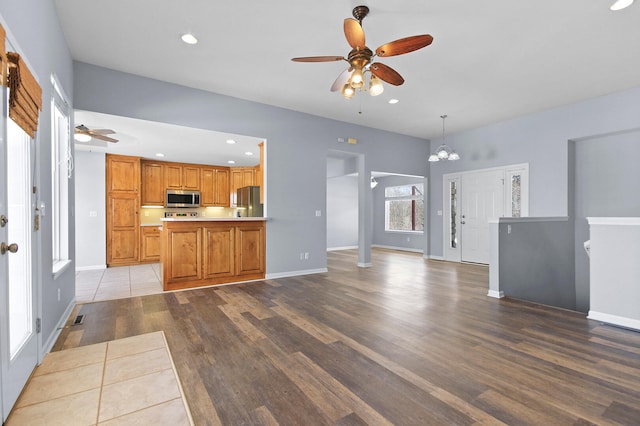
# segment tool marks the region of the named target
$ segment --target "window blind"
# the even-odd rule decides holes
[[[38,118],[39,112],[42,108],[42,92],[41,88],[20,56],[20,55],[14,52],[8,52],[7,56],[9,64],[9,74],[8,78],[9,88],[9,117],[15,121],[27,134],[34,138],[38,125]]]

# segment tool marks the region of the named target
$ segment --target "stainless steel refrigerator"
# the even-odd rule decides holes
[[[263,217],[263,205],[260,200],[260,186],[247,186],[237,189],[237,203],[238,211],[242,217]]]

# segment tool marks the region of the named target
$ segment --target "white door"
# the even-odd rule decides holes
[[[1,365],[0,374],[2,399],[1,410],[3,423],[7,417],[38,361],[38,341],[36,333],[36,287],[33,278],[32,246],[34,242],[32,179],[31,168],[33,157],[31,146],[32,139],[7,117],[7,90],[3,86],[0,126],[0,242],[2,246],[0,257],[0,350]]]
[[[489,264],[489,219],[504,216],[504,170],[492,170],[463,174],[461,181],[461,195],[460,200],[462,205],[460,220],[461,260],[467,262]]]

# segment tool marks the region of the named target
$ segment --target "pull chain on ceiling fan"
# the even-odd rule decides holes
[[[404,84],[404,78],[391,67],[379,62],[371,62],[376,56],[383,57],[402,55],[426,47],[432,43],[433,37],[427,34],[408,37],[400,39],[381,45],[374,52],[366,46],[365,34],[362,28],[362,21],[369,12],[369,8],[365,6],[356,6],[352,12],[354,18],[345,18],[344,23],[344,32],[348,43],[352,49],[346,58],[339,56],[323,56],[301,57],[291,58],[296,62],[328,62],[346,60],[350,66],[338,76],[331,87],[331,92],[341,90],[343,96],[349,99],[353,97],[356,90],[366,90],[365,75],[369,72],[369,92],[371,96],[376,96],[382,93],[384,89],[381,81],[397,86]]]

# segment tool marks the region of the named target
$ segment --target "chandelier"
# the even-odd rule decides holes
[[[445,144],[445,120],[447,117],[447,115],[441,115],[442,121],[442,144],[437,149],[435,153],[431,154],[428,160],[430,162],[435,162],[447,160],[452,161],[459,160],[460,158],[459,154],[454,150]]]

